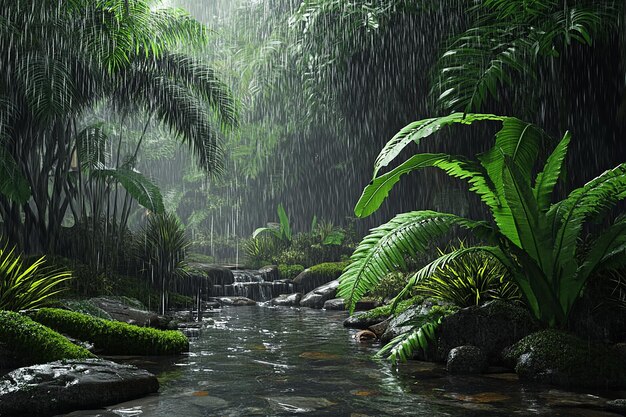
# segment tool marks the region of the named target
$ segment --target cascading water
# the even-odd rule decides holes
[[[293,293],[293,284],[289,282],[271,280],[271,273],[255,270],[233,270],[234,282],[232,285],[233,294],[225,294],[249,298],[255,301],[267,301],[281,294]]]

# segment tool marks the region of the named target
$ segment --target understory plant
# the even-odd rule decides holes
[[[166,212],[162,214],[151,214],[142,234],[143,239],[137,240],[136,253],[143,265],[143,269],[154,286],[160,289],[162,295],[161,310],[163,314],[168,306],[168,294],[170,290],[175,290],[174,284],[177,277],[184,275],[185,257],[189,242],[186,236],[184,227],[173,213]]]
[[[434,240],[446,235],[454,228],[468,229],[484,245],[458,249],[436,258],[413,275],[396,302],[415,286],[458,258],[472,252],[482,252],[494,257],[502,263],[519,289],[526,304],[539,321],[550,327],[563,327],[590,275],[605,268],[618,266],[626,262],[626,219],[620,215],[593,237],[591,249],[582,253],[577,246],[586,221],[606,218],[612,208],[626,196],[626,164],[621,164],[574,190],[563,200],[551,204],[551,197],[556,184],[563,174],[563,165],[571,136],[567,132],[558,143],[536,126],[513,117],[479,114],[454,113],[448,116],[422,120],[409,124],[385,145],[375,163],[373,180],[365,189],[355,208],[356,216],[365,217],[377,210],[403,174],[428,167],[437,167],[453,177],[465,180],[490,211],[491,219],[481,221],[464,218],[453,214],[424,210],[399,214],[387,223],[374,229],[360,244],[352,256],[352,262],[340,278],[339,296],[345,299],[348,307],[352,312],[357,301],[387,273],[402,268],[407,258],[424,251]],[[411,143],[417,144],[445,126],[457,124],[468,125],[482,120],[501,124],[492,148],[474,159],[443,153],[418,153],[384,175],[379,171],[388,165]],[[531,178],[543,143],[556,143],[536,178]]]
[[[47,266],[45,257],[38,258],[30,265],[26,264],[22,255],[18,254],[15,247],[10,247],[7,242],[0,249],[0,310],[17,311],[36,308],[46,304],[54,296],[65,289],[60,285],[73,277],[70,272]]]
[[[448,302],[462,308],[482,304],[490,300],[497,299],[512,301],[517,301],[521,298],[516,284],[511,280],[508,271],[498,259],[485,252],[467,252],[438,269],[417,284],[413,291],[434,299]],[[452,247],[452,251],[468,247],[461,241],[456,248]],[[439,255],[444,256],[446,252],[439,250]]]

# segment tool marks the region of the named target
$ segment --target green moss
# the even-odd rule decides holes
[[[297,265],[292,265],[281,264],[278,266],[279,276],[280,280],[291,280],[301,273],[305,269],[304,266],[296,264]]]
[[[516,364],[515,368],[520,377],[563,386],[594,387],[622,387],[626,385],[626,361],[616,350],[608,346],[583,340],[571,334],[553,329],[549,329],[534,333],[522,339],[505,352],[505,359]]]
[[[349,262],[328,262],[315,265],[309,268],[310,273],[317,276],[322,277],[330,281],[338,278],[346,267],[348,266]]]
[[[387,304],[373,309],[363,313],[360,313],[360,317],[371,319],[380,318],[384,319],[391,316],[391,304]],[[415,296],[415,297],[402,301],[398,304],[394,313],[396,315],[400,314],[409,308],[417,304],[421,304],[424,300],[424,296]]]
[[[32,318],[37,321],[56,330],[81,340],[92,342],[96,348],[106,354],[119,355],[162,355],[177,354],[188,350],[189,346],[187,338],[180,331],[165,331],[95,318],[84,314],[57,309],[44,308],[33,313]]]
[[[67,338],[45,326],[17,313],[5,311],[0,311],[0,340],[7,350],[14,353],[29,364],[43,363],[63,359],[78,359],[94,357],[89,351],[70,342]]]

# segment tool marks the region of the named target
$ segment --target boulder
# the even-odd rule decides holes
[[[475,346],[467,345],[453,348],[448,354],[446,367],[448,372],[452,374],[479,374],[484,372],[488,366],[487,357],[481,349]]]
[[[231,269],[222,266],[202,263],[189,263],[189,267],[190,273],[198,279],[203,279],[208,281],[212,285],[230,285],[234,283],[234,275]]]
[[[583,340],[571,334],[552,329],[548,329],[532,334],[522,339],[504,352],[504,357],[515,365],[515,369],[520,378],[550,384],[567,387],[606,388],[626,388],[626,361],[614,346],[610,346]]]
[[[344,269],[348,264],[344,262],[329,262],[313,266],[306,269],[294,278],[293,281],[299,291],[306,294],[323,285],[338,279]]]
[[[462,309],[455,313],[444,318],[438,330],[438,359],[445,360],[452,349],[459,346],[471,345],[480,348],[486,355],[490,363],[497,363],[501,361],[501,353],[504,348],[509,346],[538,329],[537,325],[530,313],[522,307],[498,300],[494,300],[481,306],[474,306]]]
[[[245,306],[256,305],[255,301],[245,297],[234,296],[232,297],[221,297],[217,299],[223,304],[221,305],[238,306]]]
[[[317,288],[303,296],[300,302],[300,306],[314,308],[322,308],[326,301],[335,297],[339,284],[339,280],[334,280],[330,282]]]
[[[345,310],[345,303],[343,299],[341,298],[333,298],[335,299],[331,299],[324,302],[323,308],[327,310]]]
[[[280,279],[280,277],[279,270],[277,265],[269,265],[263,267],[259,269],[259,273],[263,276],[264,281],[275,281]]]
[[[381,322],[368,327],[367,329],[375,334],[379,340],[387,329],[391,320],[392,319],[388,319]]]
[[[159,385],[156,377],[150,373],[130,365],[124,365],[97,359],[86,359],[51,362],[46,364],[17,369],[0,378],[0,416],[34,416],[45,417],[81,409],[92,409],[135,399],[158,391]]]
[[[344,320],[343,326],[348,328],[367,329],[371,326],[375,325],[384,321],[388,319],[388,316],[373,316],[367,312],[361,312],[353,315]]]
[[[291,294],[282,294],[275,298],[271,300],[271,304],[275,306],[299,306],[300,301],[302,297],[302,293],[295,293]]]
[[[159,327],[161,322],[158,315],[155,313],[138,308],[138,305],[130,305],[122,299],[116,298],[98,297],[90,299],[91,304],[104,311],[114,320],[142,326],[148,326]]]
[[[417,322],[426,318],[429,314],[435,304],[432,300],[426,300],[421,303],[411,306],[390,320],[386,330],[381,337],[381,341],[384,345],[399,335],[412,329]]]

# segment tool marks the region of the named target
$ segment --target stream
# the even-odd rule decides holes
[[[108,411],[80,411],[66,415],[74,417],[92,417],[247,416],[289,416],[293,415],[362,417],[375,416],[605,416],[603,412],[574,408],[580,402],[593,402],[595,397],[587,394],[566,392],[548,387],[519,383],[514,375],[505,373],[486,376],[450,377],[440,365],[418,362],[400,365],[397,369],[385,361],[371,358],[380,345],[358,343],[353,337],[356,331],[345,329],[341,323],[348,313],[306,309],[252,306],[224,308],[210,315],[214,321],[192,336],[189,355],[175,358],[115,358],[145,368],[158,375],[161,385],[160,394],[110,407]]]

